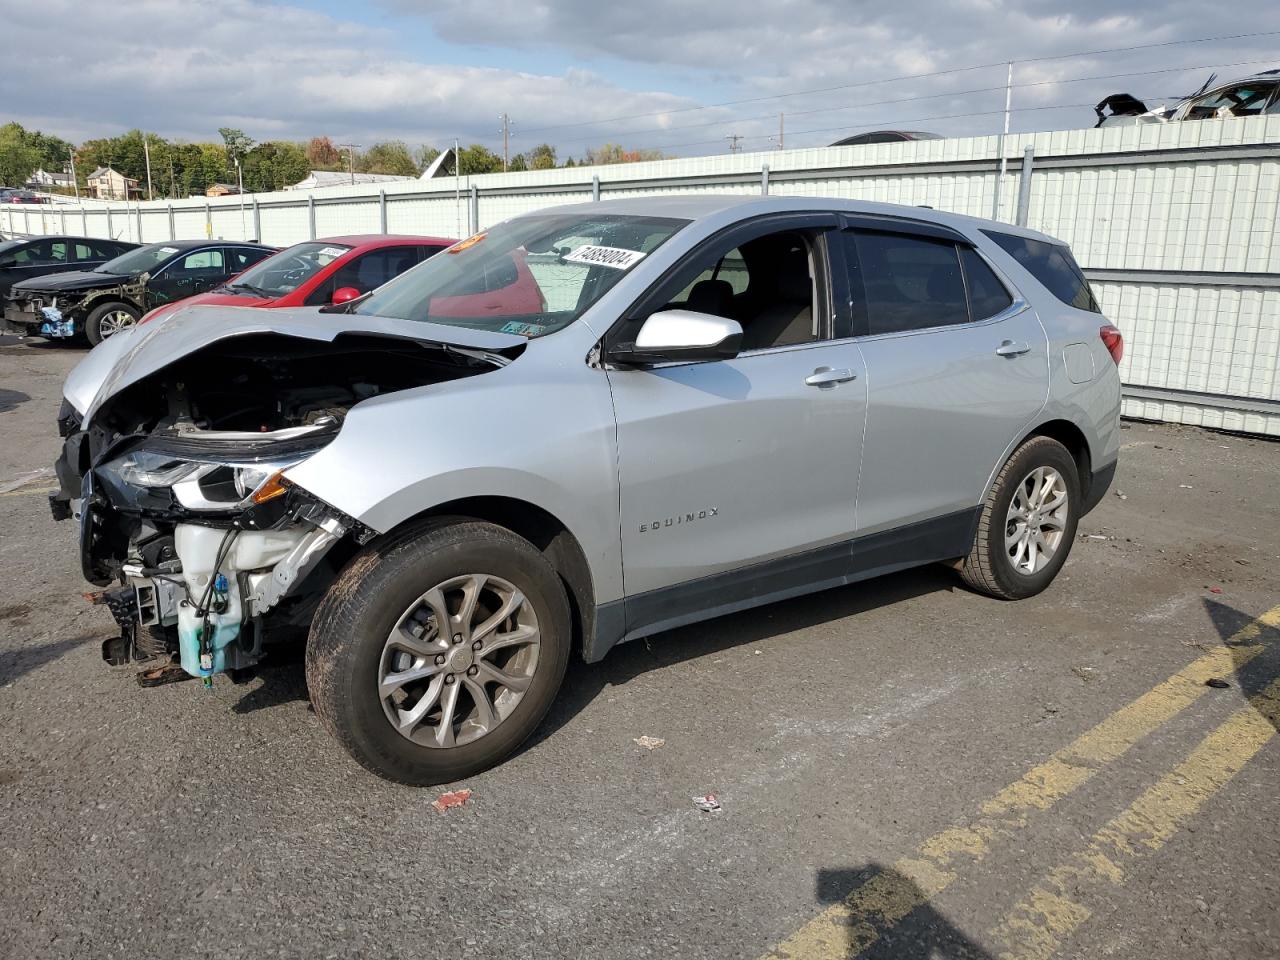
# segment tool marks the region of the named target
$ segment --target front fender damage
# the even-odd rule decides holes
[[[218,340],[127,382],[112,369],[118,388],[101,387],[86,413],[65,404],[58,426],[65,445],[56,470],[61,489],[51,500],[55,518],[75,517],[81,524],[81,559],[86,578],[99,585],[117,584],[100,595],[119,623],[122,635],[103,650],[110,663],[166,655],[191,675],[207,679],[220,672],[236,674],[256,664],[272,644],[304,636],[316,607],[343,564],[377,533],[289,480],[288,470],[328,446],[341,433],[351,407],[386,394],[482,374],[499,366],[468,351],[360,332],[323,341],[255,331],[250,335]]]

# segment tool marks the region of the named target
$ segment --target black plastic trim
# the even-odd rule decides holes
[[[583,651],[587,662],[599,661],[616,644],[715,617],[798,596],[845,585],[903,569],[967,555],[972,545],[981,507],[969,509],[817,548],[803,553],[766,561],[597,606],[597,630]]]

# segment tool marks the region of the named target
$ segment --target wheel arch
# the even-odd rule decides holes
[[[1065,419],[1055,419],[1044,422],[1030,431],[1015,444],[1014,451],[1034,436],[1044,436],[1059,442],[1068,450],[1076,464],[1082,501],[1088,501],[1093,478],[1092,465],[1093,461],[1092,454],[1086,435],[1075,423]]]
[[[568,597],[573,627],[573,644],[578,653],[590,649],[596,626],[596,605],[594,585],[590,566],[582,546],[566,524],[548,510],[528,501],[501,495],[476,495],[443,502],[404,519],[376,539],[392,537],[421,522],[444,517],[483,521],[502,527],[532,543],[552,565],[564,586]]]

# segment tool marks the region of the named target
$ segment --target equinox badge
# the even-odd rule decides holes
[[[695,512],[690,512],[647,523],[639,524],[639,532],[643,533],[693,522],[697,520],[718,516],[718,508],[709,508]]]

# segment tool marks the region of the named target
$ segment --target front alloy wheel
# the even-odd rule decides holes
[[[134,326],[137,319],[125,309],[116,309],[108,312],[101,317],[99,324],[99,334],[102,339],[106,339],[126,328]]]
[[[507,580],[488,574],[465,574],[433,586],[406,609],[387,638],[379,665],[378,692],[386,717],[399,734],[426,747],[446,748],[470,743],[490,733],[513,712],[525,696],[539,664],[540,636],[537,614],[522,592]]]
[[[492,766],[507,758],[533,732],[555,698],[567,666],[571,641],[570,607],[558,574],[541,552],[514,532],[488,523],[457,518],[432,519],[368,547],[350,561],[323,598],[314,616],[306,654],[307,681],[315,711],[334,738],[363,766],[385,778],[413,786],[455,781]]]

